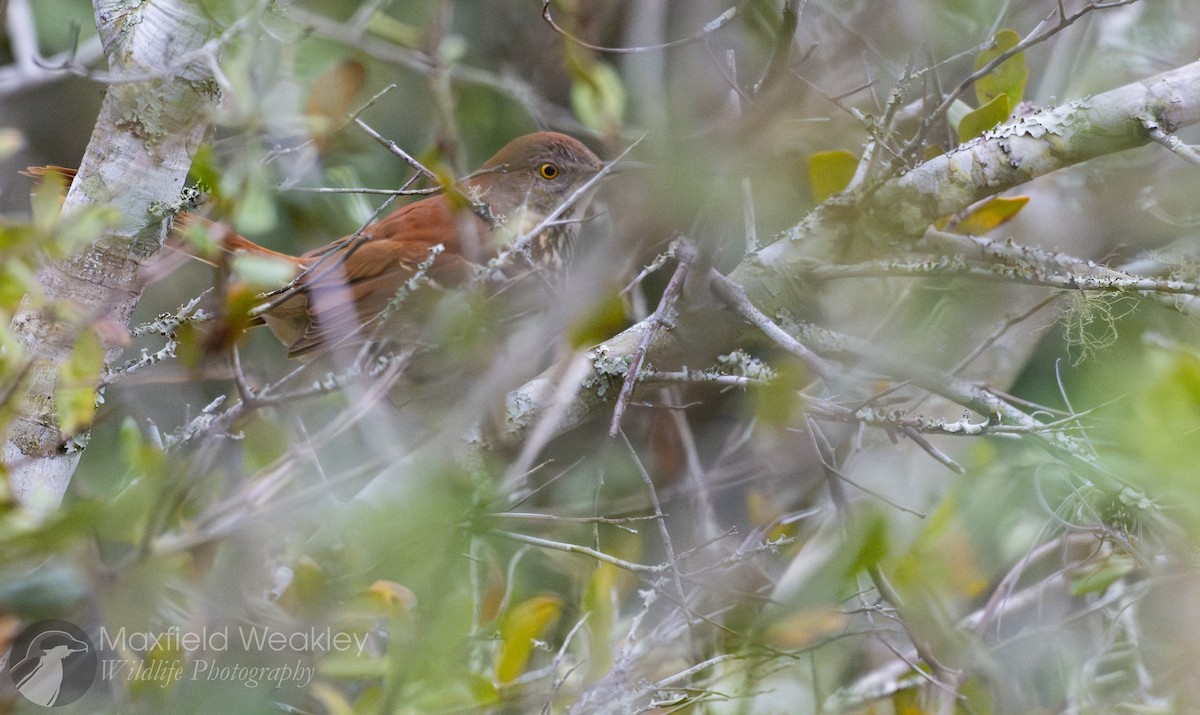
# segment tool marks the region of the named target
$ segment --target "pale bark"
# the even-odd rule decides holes
[[[933,221],[966,208],[977,201],[1018,186],[1040,176],[1100,156],[1138,147],[1151,142],[1150,125],[1170,134],[1200,122],[1200,61],[1091,97],[1065,103],[1004,124],[865,193],[848,192],[824,202],[762,250],[748,256],[728,277],[744,286],[747,296],[760,310],[773,317],[804,314],[806,301],[814,300],[811,290],[799,278],[812,263],[836,260],[852,241],[865,239],[903,247],[921,236]],[[596,390],[597,385],[623,379],[618,366],[626,363],[645,327],[641,322],[597,348],[596,373],[588,378],[556,427],[556,434],[570,430],[616,399],[617,389]],[[536,423],[554,392],[553,369],[508,394],[509,416],[505,441],[521,442],[528,427]],[[651,345],[652,360],[659,367],[695,360],[666,332]],[[831,345],[813,344],[815,352],[830,352]],[[674,332],[687,331],[683,322]]]
[[[131,3],[120,0],[96,0],[95,13],[111,79],[90,143],[63,207],[64,216],[89,204],[115,207],[121,216],[118,226],[64,262],[44,268],[37,279],[49,304],[70,306],[75,318],[43,310],[28,298],[12,322],[12,330],[30,362],[24,400],[6,438],[3,458],[15,495],[25,506],[41,511],[56,508],[68,486],[87,436],[62,434],[54,400],[57,374],[69,357],[78,332],[100,324],[126,326],[143,288],[138,279],[138,268],[161,247],[164,235],[164,208],[177,203],[193,155],[206,130],[209,109],[216,93],[205,48],[211,24],[198,3],[185,0],[157,0],[152,3]],[[109,361],[121,347],[110,339],[105,345]]]

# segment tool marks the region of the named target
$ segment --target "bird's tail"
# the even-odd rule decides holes
[[[279,260],[298,265],[300,259],[265,248],[233,231],[228,225],[211,220],[186,211],[180,211],[174,216],[173,237],[178,241],[171,248],[181,251],[196,260],[212,265],[217,266],[220,261],[214,261],[188,245],[187,241],[177,240],[183,238],[184,233],[199,226],[208,231],[209,237],[218,248],[226,254],[246,254]],[[47,176],[56,175],[62,180],[63,200],[68,189],[76,175],[77,169],[55,165],[29,166],[19,174],[35,179],[35,187],[45,181]]]
[[[300,258],[266,248],[235,232],[227,224],[209,219],[183,210],[175,216],[173,228],[176,235],[181,236],[186,232],[199,229],[207,231],[209,239],[227,256],[243,254],[276,260],[299,266]],[[200,260],[211,263],[211,262],[199,256],[193,256]]]
[[[281,287],[301,272],[304,265],[302,259],[265,248],[237,233],[227,223],[214,221],[187,211],[179,211],[173,218],[172,230],[166,244],[167,256],[158,262],[143,267],[145,279],[152,282],[173,271],[181,263],[190,259],[207,264],[215,269],[215,293],[205,300],[206,309],[218,316],[203,332],[202,344],[205,353],[221,353],[226,351],[246,329],[268,323],[257,312],[263,305],[288,302],[281,312],[289,316],[298,310],[303,318],[304,306],[302,301],[288,301],[294,290],[268,292],[264,296],[259,292],[273,288],[272,282],[279,279]],[[20,173],[35,179],[35,189],[54,174],[61,185],[63,199],[77,172],[71,168],[56,166],[34,166]],[[263,282],[251,279],[249,286],[244,280],[245,276],[236,276],[235,263],[241,256],[254,257],[283,268],[282,272],[275,268],[246,268]]]
[[[62,177],[68,187],[77,173],[76,169],[54,165],[46,165],[44,166],[33,166],[27,167],[25,171],[18,172],[22,175],[34,178],[38,182],[43,181],[46,176],[52,174],[56,174]]]

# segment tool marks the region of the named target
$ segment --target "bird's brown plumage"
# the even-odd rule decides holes
[[[381,313],[424,262],[431,261],[423,277],[438,286],[457,286],[475,275],[478,267],[495,257],[504,244],[527,232],[603,167],[599,159],[580,142],[562,134],[543,132],[516,138],[485,163],[479,172],[459,185],[467,198],[485,203],[497,221],[494,227],[466,207],[453,209],[451,196],[437,195],[403,206],[367,229],[357,238],[349,237],[295,257],[266,249],[227,229],[220,238],[222,246],[232,254],[244,253],[292,263],[300,282],[286,293],[269,299],[259,317],[289,349],[289,356],[301,356],[325,351],[352,338],[363,324]],[[569,238],[560,228],[548,230],[531,244],[533,263],[560,263],[559,253]]]

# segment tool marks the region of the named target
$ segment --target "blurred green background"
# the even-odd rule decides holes
[[[503,340],[446,307],[470,374],[452,389],[400,404],[359,385],[252,413],[189,446],[178,441],[239,398],[224,356],[197,357],[200,336],[181,331],[179,356],[109,386],[63,509],[40,521],[7,500],[0,514],[0,653],[22,627],[42,618],[66,618],[88,630],[337,632],[364,637],[364,651],[164,648],[103,654],[108,660],[237,666],[314,667],[310,682],[249,686],[245,679],[107,680],[62,712],[937,712],[947,686],[959,694],[956,712],[1184,712],[1196,696],[1196,539],[1200,524],[1200,359],[1193,316],[1132,297],[1068,295],[1010,326],[962,375],[1012,394],[1047,422],[1078,414],[1067,426],[1104,468],[1090,472],[1023,437],[929,438],[967,471],[959,476],[900,434],[833,424],[817,429],[806,415],[805,368],[763,341],[746,344],[776,378],[746,389],[690,384],[644,390],[624,423],[632,448],[605,436],[607,415],[553,441],[530,462],[505,449],[477,453],[462,434],[507,415],[503,395],[574,349],[569,334],[605,338],[653,310],[674,263],[618,298],[619,291],[680,233],[698,245],[705,264],[727,271],[744,258],[748,220],[763,245],[815,206],[809,159],[821,151],[862,152],[897,85],[906,104],[958,83],[1000,27],[1027,34],[1059,7],[1047,1],[837,0],[805,2],[785,69],[759,92],[775,51],[784,2],[746,0],[728,21],[690,44],[627,55],[592,51],[549,28],[537,0],[259,2],[199,2],[226,39],[219,52],[222,99],[191,176],[210,196],[205,212],[275,251],[299,253],[355,231],[380,201],[377,195],[308,193],[310,187],[397,188],[412,171],[343,117],[379,95],[360,116],[369,126],[445,176],[464,176],[513,137],[544,128],[570,133],[609,158],[631,144],[653,170],[608,186],[584,235],[596,243],[573,286],[532,328]],[[1112,265],[1155,259],[1179,279],[1197,279],[1197,168],[1152,145],[1059,171],[1020,188],[1031,202],[992,236]],[[863,279],[823,283],[790,319],[814,319],[919,365],[951,366],[1050,291],[956,279]],[[62,225],[37,228],[26,165],[79,165],[105,88],[98,80],[60,72],[43,81],[0,75],[0,190],[0,321],[7,325],[40,262],[66,251]],[[1025,54],[1028,102],[1039,108],[1106,90],[1188,63],[1200,54],[1196,0],[1156,0],[1094,12]],[[651,45],[698,35],[732,6],[706,0],[555,0],[552,15],[575,38],[601,47]],[[73,0],[28,1],[40,55],[85,72],[101,70],[90,3]],[[211,268],[164,251],[132,323],[170,313],[215,283]],[[296,367],[262,330],[242,342],[240,358],[253,387],[268,385]],[[897,388],[897,407],[954,421],[962,410],[879,376],[878,392]],[[678,338],[699,354],[726,339],[716,324]],[[0,678],[0,712],[36,711]],[[3,385],[17,384],[15,351],[5,334]],[[0,42],[0,65],[17,66],[12,29]],[[915,112],[880,141],[902,141],[922,115]],[[949,149],[953,129],[942,123],[927,143]],[[163,346],[155,336],[133,340],[127,356]],[[656,520],[642,469],[667,515]],[[903,253],[881,241],[864,260]]]

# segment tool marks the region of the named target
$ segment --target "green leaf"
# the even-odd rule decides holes
[[[7,257],[0,266],[0,311],[15,312],[20,300],[28,293],[38,293],[38,288],[34,271],[23,260]]]
[[[623,117],[626,105],[626,92],[619,75],[611,65],[598,61],[591,64],[584,70],[577,72],[571,88],[571,102],[573,111],[584,125],[603,134],[611,134],[619,130],[623,123]]]
[[[104,363],[105,351],[97,335],[92,330],[82,330],[77,338],[69,358],[59,369],[55,389],[55,402],[60,430],[65,434],[72,435],[80,433],[90,425],[95,414],[96,400],[96,386]]]
[[[574,347],[591,347],[613,336],[628,324],[625,305],[619,293],[612,293],[606,298],[595,303],[590,311],[577,319],[569,328],[568,333],[570,344]]]
[[[119,428],[119,442],[123,458],[129,464],[135,475],[159,475],[166,469],[166,455],[163,450],[151,441],[146,439],[133,417],[126,416]]]
[[[120,211],[110,206],[88,206],[78,208],[72,211],[69,221],[61,221],[57,227],[56,247],[60,254],[65,256],[80,248],[96,241],[105,233],[120,222]]]
[[[586,589],[583,595],[583,607],[588,615],[587,626],[589,635],[590,673],[600,676],[612,666],[613,653],[611,634],[617,614],[616,607],[618,600],[618,583],[619,574],[616,566],[609,563],[599,563],[588,579]]]
[[[154,512],[155,500],[161,489],[161,473],[153,472],[146,472],[134,477],[118,491],[106,499],[103,505],[103,515],[99,520],[97,535],[100,539],[111,544],[116,543],[137,544],[143,536],[147,521]]]
[[[858,573],[874,566],[888,554],[889,548],[887,521],[878,513],[871,510],[865,513],[856,515],[855,526],[855,536],[862,540],[858,544],[858,549],[845,575],[848,579]]]
[[[211,193],[218,192],[221,184],[217,160],[210,144],[205,144],[200,146],[193,158],[189,173],[188,184],[197,184],[204,190]]]
[[[1004,121],[1011,113],[1008,95],[1001,94],[983,106],[967,114],[959,124],[958,129],[959,142],[966,142],[979,136]]]
[[[961,99],[956,99],[947,110],[946,115],[946,119],[951,126],[957,127],[965,116],[974,109]]]
[[[237,277],[259,290],[275,289],[286,284],[296,276],[296,266],[288,261],[270,256],[261,256],[246,254],[237,254],[232,261],[232,270]]]
[[[323,658],[318,663],[317,672],[326,677],[356,680],[375,680],[386,676],[389,672],[389,661],[384,657],[368,655],[360,656],[352,652],[345,653],[334,653]]]
[[[810,191],[815,202],[819,203],[847,188],[855,175],[858,165],[858,157],[846,151],[829,151],[813,154],[809,159],[809,169]]]
[[[323,682],[317,682],[312,684],[310,695],[313,699],[320,703],[324,711],[330,715],[355,715],[356,711],[353,705],[347,700],[345,695],[340,692],[333,686]]]
[[[424,34],[420,28],[393,18],[382,12],[376,12],[371,15],[367,25],[367,32],[404,47],[411,48],[421,47]]]
[[[754,397],[755,417],[764,424],[781,429],[787,429],[795,426],[797,417],[802,415],[805,405],[804,399],[798,392],[812,380],[805,367],[797,361],[783,360],[772,366],[776,370],[775,378],[767,385],[756,385],[752,391]]]
[[[363,224],[369,221],[375,210],[364,194],[354,193],[339,196],[339,208],[344,210],[348,223]],[[338,165],[330,168],[327,173],[327,181],[329,186],[344,187],[362,186],[364,182],[358,175],[354,167],[347,165]]]
[[[78,574],[66,567],[46,564],[39,568],[17,578],[11,571],[3,574],[4,578],[0,584],[0,610],[18,613],[32,622],[43,618],[58,618],[71,611],[74,605],[88,596],[88,587]]]
[[[1002,95],[1008,98],[1010,111],[1021,101],[1026,84],[1028,75],[1023,52],[1018,52],[995,68],[992,72],[976,81],[975,86],[976,97],[982,107]],[[1016,46],[1020,41],[1020,36],[1012,29],[1002,29],[996,33],[992,46],[978,55],[975,64],[975,70],[981,69],[1000,55]]]
[[[1074,571],[1070,577],[1070,589],[1073,596],[1082,596],[1093,593],[1098,594],[1103,593],[1109,586],[1137,568],[1136,560],[1126,554],[1112,553],[1098,562],[1089,563]]]
[[[261,171],[254,171],[242,188],[240,199],[237,204],[234,221],[239,230],[249,234],[256,234],[268,232],[277,224],[277,218],[274,197],[265,173]]]

